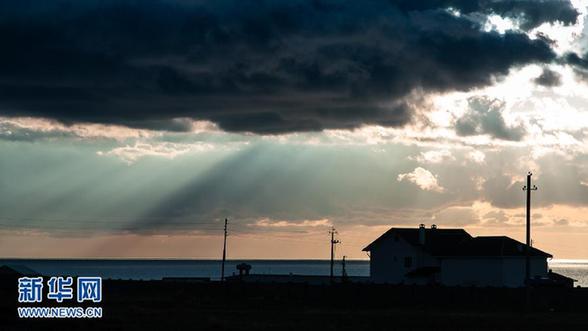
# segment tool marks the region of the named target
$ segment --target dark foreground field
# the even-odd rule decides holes
[[[525,290],[394,286],[382,286],[363,284],[341,284],[333,286],[310,286],[291,284],[262,285],[233,283],[224,285],[215,283],[199,284],[146,281],[103,281],[103,303],[94,305],[103,307],[104,315],[102,319],[90,320],[18,320],[16,316],[17,298],[16,286],[5,282],[0,287],[0,330],[183,330],[409,330],[576,330],[588,330],[588,292],[584,289],[535,289],[527,295]],[[43,306],[49,305],[45,299]]]

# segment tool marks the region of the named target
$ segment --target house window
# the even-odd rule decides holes
[[[404,260],[404,264],[405,268],[410,268],[412,265],[412,257],[408,256],[410,257],[405,257]]]

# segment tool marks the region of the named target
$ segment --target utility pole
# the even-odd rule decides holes
[[[222,257],[221,274],[221,282],[224,282],[225,269],[226,253],[227,233],[228,235],[227,228],[228,219],[225,218],[224,227],[224,240]]]
[[[337,244],[341,242],[340,241],[335,239],[335,234],[337,234],[337,232],[333,226],[329,232],[331,236],[330,244],[330,254],[331,252],[330,259],[330,279],[332,283],[334,279],[334,256],[335,252],[334,252],[336,243]]]
[[[347,277],[346,266],[346,256],[343,256],[342,261],[342,277],[344,281],[345,281]]]
[[[529,283],[531,277],[530,272],[530,261],[531,239],[531,191],[534,191],[538,189],[535,185],[531,185],[531,179],[532,173],[528,171],[527,178],[527,185],[523,187],[523,190],[526,191],[526,251],[525,278],[525,282],[528,287]]]

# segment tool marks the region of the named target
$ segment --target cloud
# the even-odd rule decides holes
[[[560,23],[564,25],[576,24],[579,13],[572,5],[570,1],[564,0],[484,0],[480,1],[460,0],[438,0],[422,1],[398,0],[399,5],[408,10],[420,10],[436,8],[443,6],[450,7],[464,14],[482,13],[488,15],[493,14],[513,19],[519,21],[522,29],[529,30],[537,27],[544,23]]]
[[[504,108],[504,103],[496,99],[491,99],[484,97],[473,97],[468,100],[469,108],[467,112],[455,122],[456,133],[461,136],[488,135],[497,139],[513,141],[520,141],[524,136],[526,131],[523,125],[513,126],[507,126],[503,117],[502,112]]]
[[[480,219],[478,215],[475,210],[471,207],[452,206],[454,207],[449,207],[442,210],[433,215],[432,220],[435,224],[445,226],[456,226],[461,227],[465,226],[479,223]]]
[[[267,228],[287,228],[292,227],[296,228],[307,227],[323,227],[332,226],[332,223],[328,219],[312,220],[291,221],[283,220],[273,220],[266,218],[257,221],[251,225],[253,226]]]
[[[474,151],[471,151],[465,155],[467,159],[471,161],[476,163],[481,164],[485,162],[486,155],[482,152],[477,150],[472,150]]]
[[[535,28],[544,23],[554,23],[558,22],[564,25],[571,25],[576,23],[579,13],[572,5],[570,1],[564,0],[511,0],[507,1],[487,1],[485,3],[490,10],[499,15],[522,20],[521,28],[528,30]]]
[[[558,86],[562,84],[561,78],[561,74],[558,73],[552,70],[545,68],[540,76],[533,80],[536,84],[548,87]]]
[[[421,167],[417,167],[411,172],[398,175],[397,179],[399,182],[406,180],[415,184],[423,190],[428,191],[443,192],[444,188],[439,185],[438,182],[437,177],[427,170]]]
[[[154,144],[152,143],[144,143],[137,142],[133,146],[129,145],[118,147],[108,151],[98,151],[96,155],[105,156],[115,156],[120,158],[130,164],[144,157],[160,157],[169,159],[173,159],[188,152],[199,151],[206,151],[214,148],[212,144],[204,143],[182,144],[171,143],[167,142]]]
[[[157,132],[139,129],[133,129],[117,125],[87,124],[79,124],[67,125],[51,120],[41,118],[19,117],[0,117],[0,139],[4,140],[15,141],[55,140],[62,138],[113,139],[111,140],[122,141],[131,139],[146,138],[156,136]],[[205,124],[200,123],[192,125],[199,128]]]
[[[580,79],[584,80],[588,80],[588,53],[581,56],[575,53],[566,53],[563,58],[564,62],[572,66],[576,74]]]
[[[492,210],[482,216],[485,225],[490,226],[508,226],[509,224],[509,218],[505,211],[501,210]]]
[[[547,22],[574,23],[577,14],[567,1],[373,1],[368,5],[354,1],[304,0],[271,2],[234,0],[189,2],[176,0],[134,1],[52,1],[33,0],[24,2],[1,2],[0,37],[4,44],[0,56],[0,111],[9,116],[28,116],[52,118],[67,123],[89,122],[170,131],[190,131],[189,123],[177,118],[210,121],[227,131],[271,134],[329,129],[349,129],[371,124],[393,127],[404,125],[412,120],[420,94],[468,90],[493,84],[494,78],[508,74],[510,68],[531,63],[548,63],[556,59],[551,45],[542,38],[531,39],[522,31],[484,31],[482,22],[474,17],[496,14],[522,21],[525,29]],[[455,15],[447,11],[450,6],[469,15]]]
[[[455,158],[449,150],[431,150],[433,151],[421,152],[416,158],[417,161],[421,163],[440,163],[444,161],[451,160],[455,160]]]

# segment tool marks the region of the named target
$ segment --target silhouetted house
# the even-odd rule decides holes
[[[374,283],[439,284],[450,286],[476,286],[519,287],[525,285],[526,253],[524,244],[506,236],[491,236],[473,237],[462,229],[439,229],[434,226],[429,229],[422,225],[418,228],[392,228],[362,250],[370,252],[370,276]],[[553,256],[535,248],[530,248],[530,275],[532,279],[549,279],[547,259]]]

